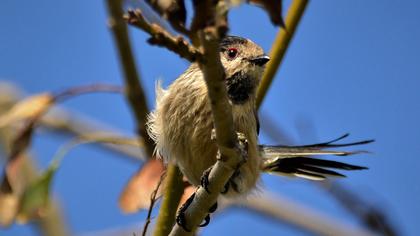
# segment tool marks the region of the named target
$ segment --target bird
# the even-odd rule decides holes
[[[328,151],[323,149],[335,147],[349,146],[368,143],[373,140],[344,144],[335,144],[335,142],[345,138],[348,134],[329,142],[299,146],[271,145],[262,145],[258,143],[259,125],[258,114],[256,108],[256,92],[266,65],[270,58],[266,55],[261,47],[249,39],[237,36],[226,36],[221,40],[219,48],[221,62],[224,69],[227,94],[232,110],[234,128],[240,137],[246,140],[247,154],[246,160],[234,173],[226,185],[222,196],[230,198],[245,196],[252,192],[259,183],[261,173],[266,172],[315,180],[322,180],[329,176],[345,176],[329,169],[359,170],[365,167],[309,157],[316,155],[351,155],[359,152]],[[153,139],[156,145],[155,151],[157,156],[162,158],[166,163],[171,162],[178,166],[181,172],[192,185],[199,186],[203,184],[203,179],[217,160],[218,148],[213,134],[214,129],[211,106],[207,88],[202,71],[197,63],[192,63],[187,70],[176,79],[167,89],[163,89],[159,81],[156,87],[156,109],[149,114],[147,124],[149,136]]]

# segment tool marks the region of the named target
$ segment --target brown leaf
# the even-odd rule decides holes
[[[131,178],[121,194],[119,201],[119,205],[123,212],[128,213],[134,213],[141,209],[148,209],[150,204],[150,199],[151,195],[156,188],[164,171],[164,166],[161,160],[151,159],[143,165],[137,173]],[[159,189],[157,196],[161,196],[161,190],[165,188],[162,185]]]
[[[282,0],[248,0],[249,3],[259,6],[265,9],[265,10],[269,15],[271,20],[274,25],[280,26],[285,29],[285,24],[283,19],[282,16]]]
[[[34,128],[38,117],[34,117],[34,118],[30,120],[23,126],[21,130],[19,130],[18,134],[15,138],[12,143],[10,154],[9,153],[8,166],[13,164],[13,160],[14,162],[17,157],[26,150],[29,145],[31,141]]]
[[[30,118],[38,115],[44,112],[53,104],[55,99],[53,95],[48,93],[44,93],[29,97],[17,103],[6,113],[0,116],[0,127],[3,127],[12,123]]]
[[[19,210],[20,204],[20,200],[28,181],[25,175],[22,170],[25,165],[26,160],[27,162],[26,156],[16,158],[12,165],[7,165],[5,170],[6,174],[4,174],[2,181],[0,185],[0,226],[4,227],[9,225],[14,222],[16,216]]]
[[[19,155],[21,156],[15,158],[11,161],[8,162],[5,168],[5,174],[2,181],[2,186],[7,186],[7,188],[2,187],[0,191],[1,193],[7,192],[22,193],[28,181],[26,180],[26,176],[22,173],[22,169],[25,168],[26,160],[27,162],[27,157],[24,155]]]
[[[8,226],[13,223],[18,211],[19,207],[19,196],[13,193],[6,193],[2,191],[0,193],[0,227],[4,227]]]

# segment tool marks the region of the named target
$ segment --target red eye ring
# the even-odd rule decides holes
[[[229,59],[233,59],[236,58],[237,54],[238,54],[238,50],[235,48],[230,48],[228,49],[227,50],[227,57],[228,55]]]

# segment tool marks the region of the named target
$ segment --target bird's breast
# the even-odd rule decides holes
[[[232,103],[237,105],[241,105],[247,102],[251,97],[254,93],[256,86],[256,84],[255,79],[250,76],[245,75],[241,72],[238,72],[233,74],[233,75],[226,79],[227,91],[229,98],[232,102]]]

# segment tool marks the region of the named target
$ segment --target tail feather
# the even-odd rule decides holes
[[[330,141],[319,143],[307,145],[292,146],[284,145],[278,145],[275,147],[292,148],[301,148],[320,149],[326,148],[341,147],[346,147],[351,146],[368,144],[374,142],[374,140],[372,139],[368,140],[364,140],[356,142],[340,144],[336,144],[336,142],[342,140],[346,138],[351,134],[347,133],[337,138]]]
[[[306,179],[318,181],[325,180],[325,176],[320,175],[301,170],[295,170],[297,171],[293,174],[294,176]]]
[[[330,170],[317,167],[311,166],[305,166],[300,170],[303,170],[308,171],[312,173],[317,173],[329,176],[341,177],[345,177],[346,176],[342,174],[335,171]]]
[[[328,155],[343,156],[361,153],[366,153],[366,151],[338,151],[322,150],[326,148],[352,146],[366,144],[373,142],[373,140],[368,140],[344,144],[333,144],[336,142],[348,136],[348,134],[344,135],[331,141],[317,144],[298,146],[286,146],[282,145],[272,146],[268,146],[260,145],[260,149],[263,154],[264,158],[263,170],[270,173],[295,176],[313,180],[322,180],[329,176],[340,177],[345,177],[345,175],[329,169],[354,170],[360,170],[367,169],[366,167],[348,164],[342,162],[309,157],[309,156],[320,155]]]

